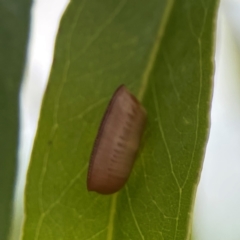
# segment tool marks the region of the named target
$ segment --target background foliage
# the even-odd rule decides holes
[[[4,240],[8,237],[10,223],[12,215],[12,209],[14,184],[16,173],[17,148],[19,125],[19,91],[25,63],[26,50],[29,31],[29,20],[31,1],[27,0],[13,1],[15,0],[1,0],[0,3],[0,239]]]

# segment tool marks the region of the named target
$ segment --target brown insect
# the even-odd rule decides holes
[[[143,133],[146,121],[146,112],[144,108],[136,98],[136,97],[131,94],[124,85],[121,85],[115,92],[108,106],[99,129],[92,152],[89,166],[87,182],[87,187],[89,191],[95,191],[102,194],[111,194],[121,189],[126,182],[131,172],[137,153],[140,144],[140,140]]]

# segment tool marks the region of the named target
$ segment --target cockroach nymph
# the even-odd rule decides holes
[[[115,92],[108,106],[100,126],[94,145],[92,152],[88,172],[87,185],[88,191],[95,191],[102,194],[111,194],[121,189],[125,184],[130,174],[139,148],[141,137],[142,137],[146,122],[146,112],[144,108],[136,98],[136,97],[131,94],[124,85],[121,85]]]

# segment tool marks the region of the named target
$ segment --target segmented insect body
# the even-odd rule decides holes
[[[131,172],[137,153],[140,144],[140,140],[143,133],[146,121],[146,111],[136,98],[130,93],[124,85],[121,85],[115,92],[108,106],[99,129],[95,142],[92,153],[88,172],[87,187],[89,191],[95,191],[102,194],[111,194],[121,189],[126,182]]]

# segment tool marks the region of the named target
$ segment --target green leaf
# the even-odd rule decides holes
[[[218,1],[214,0],[138,1],[83,0],[71,1],[62,19],[56,42],[56,48],[49,83],[44,97],[38,129],[27,179],[25,202],[26,211],[23,240],[31,240],[62,239],[66,240],[79,239],[150,239],[189,239],[191,230],[191,219],[196,189],[199,179],[209,128],[209,113],[211,101],[213,68],[213,50],[215,30],[216,11]],[[123,82],[142,102],[148,112],[148,122],[141,149],[128,184],[119,193],[109,196],[104,196],[87,191],[86,186],[87,168],[92,146],[104,111],[114,90]]]
[[[28,35],[30,10],[31,0],[25,0],[16,1],[10,0],[2,0],[0,3],[0,79],[0,159],[1,157],[0,164],[0,239],[3,240],[7,239],[9,232],[10,223],[12,215],[13,194],[16,171],[17,148],[19,125],[19,90],[24,68]]]

